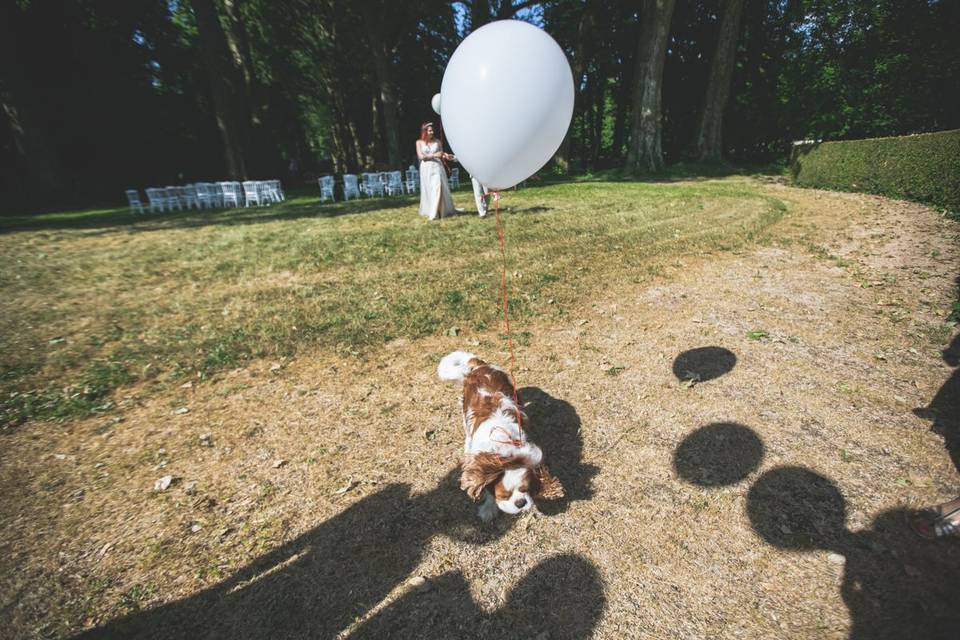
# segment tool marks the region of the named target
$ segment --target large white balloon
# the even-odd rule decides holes
[[[491,190],[505,189],[515,185],[539,170],[555,153],[567,132],[573,111],[574,89],[572,74],[565,55],[557,43],[543,30],[521,21],[506,20],[485,25],[466,38],[455,51],[446,68],[441,87],[444,132],[451,149],[470,174]]]
[[[431,106],[435,113],[439,115],[440,114],[440,110],[441,94],[437,93],[432,97],[431,102]]]

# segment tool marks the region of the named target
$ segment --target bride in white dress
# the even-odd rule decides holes
[[[416,142],[417,154],[420,161],[420,189],[421,197],[419,214],[431,220],[451,215],[457,212],[454,206],[447,179],[447,175],[441,160],[455,161],[455,157],[451,154],[444,153],[440,143],[435,137],[433,123],[425,123],[421,128],[421,138]]]

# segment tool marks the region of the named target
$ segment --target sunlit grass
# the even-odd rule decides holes
[[[451,330],[482,331],[499,327],[500,261],[494,221],[467,214],[431,224],[417,217],[414,197],[323,205],[304,196],[270,209],[132,216],[121,209],[8,219],[0,224],[0,246],[6,259],[0,269],[3,312],[0,327],[2,424],[13,425],[31,416],[66,417],[110,410],[113,389],[147,379],[173,381],[235,367],[252,358],[291,356],[305,348],[342,349],[359,353],[398,337],[413,339]],[[537,315],[561,321],[573,306],[589,301],[610,281],[643,281],[676,255],[730,249],[749,241],[783,213],[784,205],[745,180],[669,183],[599,182],[557,184],[504,193],[503,203],[511,284],[511,311],[518,320]],[[456,195],[458,207],[472,208],[472,194],[463,190]]]

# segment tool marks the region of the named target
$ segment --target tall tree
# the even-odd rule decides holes
[[[372,59],[378,100],[383,112],[384,130],[388,162],[392,166],[397,166],[400,162],[399,131],[399,109],[395,87],[394,61],[402,37],[409,35],[408,27],[416,28],[417,13],[408,11],[415,7],[409,3],[396,3],[391,1],[375,4],[368,0],[361,3],[364,25]],[[373,109],[378,110],[375,103]]]
[[[631,136],[626,167],[628,171],[660,171],[663,167],[661,105],[662,77],[668,39],[675,0],[641,0],[641,28],[636,57],[632,109]]]
[[[216,121],[222,140],[227,174],[233,179],[244,179],[247,175],[244,151],[247,141],[247,119],[244,107],[243,76],[230,52],[228,41],[221,22],[216,0],[191,0],[197,22],[200,52],[206,68],[209,86],[216,114]]]
[[[572,57],[571,68],[574,80],[574,114],[578,114],[583,110],[584,86],[584,74],[586,70],[593,40],[595,36],[596,20],[596,0],[586,0],[579,9],[575,45]],[[575,133],[575,126],[570,126],[555,156],[556,167],[563,173],[569,172],[571,157],[571,143]]]
[[[22,65],[17,63],[17,41],[22,29],[20,25],[21,14],[19,8],[12,4],[0,10],[0,124],[5,122],[9,143],[0,138],[0,151],[8,150],[10,169],[0,172],[0,185],[6,193],[27,199],[26,189],[30,187],[48,190],[60,189],[61,181],[55,155],[47,143],[44,133],[33,120],[27,108],[14,90],[14,84],[19,87],[29,83]]]
[[[744,5],[744,0],[723,0],[721,7],[721,14],[719,36],[708,79],[704,103],[699,122],[696,140],[696,156],[702,161],[719,161],[722,154],[722,129],[724,113],[726,109],[737,51]]]
[[[610,152],[612,159],[618,164],[622,162],[624,142],[626,136],[628,109],[632,92],[631,82],[634,76],[635,50],[634,44],[638,31],[638,23],[630,18],[632,13],[626,5],[618,2],[615,6],[617,10],[611,14],[612,25],[616,30],[614,61],[616,73],[613,79],[616,90],[614,94],[614,119]]]

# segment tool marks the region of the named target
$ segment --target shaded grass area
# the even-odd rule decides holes
[[[132,217],[119,209],[4,219],[0,245],[7,259],[0,269],[3,312],[0,321],[0,424],[7,428],[31,417],[62,418],[112,410],[114,389],[151,380],[174,383],[201,378],[253,358],[288,358],[307,346],[361,352],[397,338],[492,330],[499,326],[500,258],[493,220],[464,215],[430,224],[418,217],[413,197],[330,204],[302,196],[275,208]],[[644,280],[677,255],[730,249],[750,241],[785,210],[784,204],[743,180],[681,183],[589,182],[545,185],[504,194],[512,317],[563,317],[611,280]],[[457,206],[472,207],[471,193],[457,193]]]

